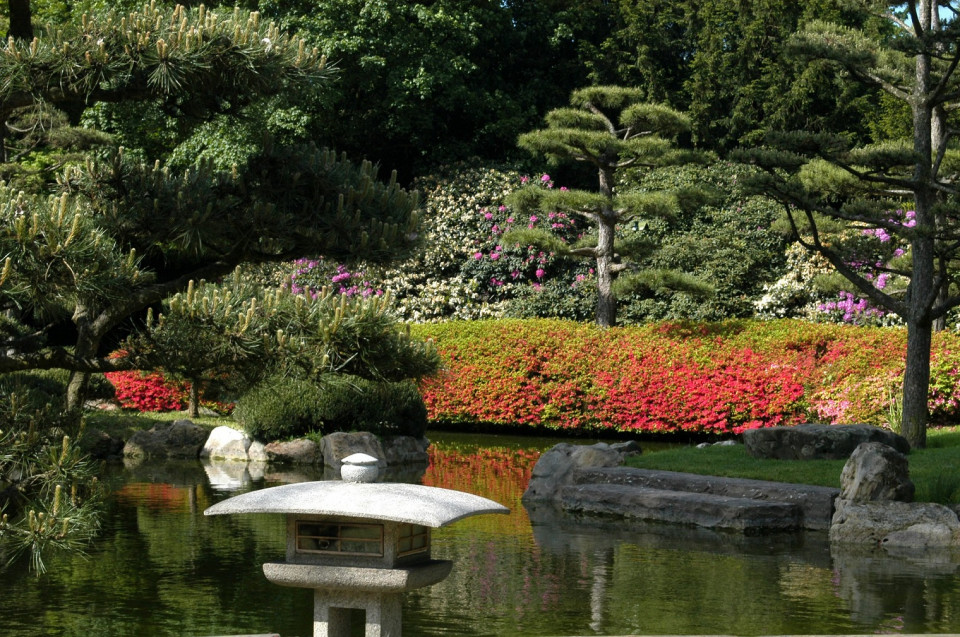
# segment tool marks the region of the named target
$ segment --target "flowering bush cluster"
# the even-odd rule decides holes
[[[293,264],[295,269],[286,282],[294,294],[309,294],[312,298],[316,298],[324,287],[330,287],[340,294],[350,297],[357,295],[365,298],[372,295],[383,296],[384,290],[374,287],[372,283],[365,278],[364,272],[360,271],[351,272],[344,264],[337,264],[333,266],[325,264],[322,258],[315,259],[297,259]]]
[[[554,255],[525,246],[507,245],[501,239],[505,232],[516,227],[547,228],[563,241],[576,240],[582,232],[566,214],[554,212],[518,218],[504,202],[509,193],[533,180],[543,188],[554,188],[550,175],[528,177],[510,169],[491,168],[462,163],[449,166],[435,175],[420,178],[414,185],[424,196],[424,222],[421,231],[421,249],[412,257],[387,269],[359,263],[352,268],[318,259],[302,259],[293,263],[284,283],[296,293],[305,292],[315,294],[323,287],[331,287],[343,294],[368,296],[389,291],[396,302],[396,313],[403,319],[416,322],[430,322],[449,319],[499,318],[510,314],[512,301],[523,294],[560,281],[565,289],[585,283],[590,288],[591,270],[570,259],[559,259]]]
[[[158,372],[123,371],[121,372],[108,372],[104,375],[114,387],[116,398],[121,407],[135,409],[139,411],[176,411],[184,409],[187,403],[189,387],[186,383],[171,381]]]
[[[905,331],[894,328],[858,328],[791,320],[757,322],[751,321],[704,324],[662,323],[602,331],[594,326],[554,320],[499,321],[416,326],[419,335],[435,339],[447,367],[440,375],[424,380],[421,387],[431,421],[594,431],[646,432],[739,433],[746,429],[805,421],[885,424],[891,401],[898,397],[905,350]],[[931,406],[935,419],[960,417],[960,336],[944,333],[937,336]]]

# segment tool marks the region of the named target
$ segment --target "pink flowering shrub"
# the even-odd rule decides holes
[[[463,265],[462,272],[464,276],[477,282],[478,292],[482,298],[493,301],[514,298],[519,290],[527,287],[537,291],[548,281],[565,281],[567,286],[585,279],[589,269],[576,259],[560,257],[532,246],[510,245],[500,239],[506,232],[522,227],[548,230],[564,243],[571,243],[582,237],[583,231],[575,219],[563,212],[553,212],[529,215],[521,219],[506,205],[481,207],[476,213],[480,232],[474,240],[472,259]],[[544,188],[553,189],[554,183],[547,173],[537,178],[522,176],[520,182],[524,184],[534,181]]]
[[[374,287],[373,283],[367,280],[363,272],[352,272],[343,264],[329,264],[320,259],[300,259],[294,262],[295,269],[291,275],[288,284],[292,292],[296,294],[309,294],[315,298],[324,287],[328,287],[343,295],[350,296],[358,295],[365,298],[372,295],[381,296],[384,290]]]
[[[906,284],[903,278],[890,272],[895,269],[896,262],[905,256],[909,247],[906,241],[895,236],[898,228],[913,228],[916,224],[915,211],[895,210],[887,219],[873,227],[862,228],[858,234],[847,238],[842,245],[847,252],[847,264],[879,290],[889,293]],[[821,303],[817,308],[828,320],[858,325],[873,325],[881,323],[888,313],[882,308],[873,305],[859,293],[855,294],[848,291],[841,291],[837,299]]]

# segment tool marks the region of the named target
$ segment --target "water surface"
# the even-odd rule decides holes
[[[431,466],[423,476],[422,483],[473,492],[498,501],[513,509],[510,516],[493,515],[470,518],[433,533],[433,556],[454,561],[453,574],[441,584],[407,594],[404,605],[404,636],[485,635],[763,634],[944,633],[960,631],[960,560],[945,554],[889,556],[879,551],[855,554],[832,552],[823,533],[783,534],[757,538],[661,525],[614,524],[560,516],[549,510],[526,510],[519,501],[535,457],[553,442],[497,437],[462,437],[436,434]],[[283,559],[285,530],[282,515],[202,516],[202,511],[215,502],[245,490],[316,477],[300,471],[268,472],[231,465],[206,466],[195,462],[113,467],[106,477],[112,491],[103,534],[86,557],[56,554],[48,559],[48,574],[38,578],[19,567],[5,572],[0,580],[0,634],[23,636],[84,636],[219,635],[277,632],[286,637],[311,635],[312,599],[309,591],[274,586],[263,578],[261,563]]]

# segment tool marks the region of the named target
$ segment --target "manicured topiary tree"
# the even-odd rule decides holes
[[[548,156],[551,160],[586,162],[597,169],[598,190],[557,190],[532,187],[520,190],[511,197],[511,205],[520,210],[558,211],[584,218],[594,230],[573,246],[562,242],[550,233],[533,229],[513,231],[504,236],[504,242],[539,245],[552,252],[591,259],[596,263],[597,289],[596,322],[603,327],[616,324],[617,296],[643,289],[670,289],[705,295],[709,287],[676,270],[640,270],[630,264],[656,250],[657,246],[641,236],[630,240],[617,239],[617,229],[625,225],[641,228],[647,219],[668,217],[682,206],[696,201],[693,191],[657,192],[617,192],[616,185],[617,172],[628,167],[653,167],[679,164],[706,159],[704,154],[676,148],[675,139],[690,127],[685,115],[664,106],[645,103],[643,90],[614,86],[596,86],[573,91],[569,107],[552,110],[546,117],[547,128],[524,134],[519,139],[520,147]]]

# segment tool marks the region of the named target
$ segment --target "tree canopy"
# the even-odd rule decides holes
[[[512,198],[513,205],[520,210],[558,211],[579,216],[589,221],[596,230],[571,247],[545,231],[511,231],[504,236],[504,241],[535,244],[557,253],[565,253],[595,260],[597,277],[597,321],[602,327],[616,324],[617,293],[624,294],[640,288],[654,289],[669,288],[696,293],[707,293],[706,286],[675,271],[630,268],[630,262],[649,255],[656,247],[642,237],[617,244],[616,228],[623,224],[643,225],[647,219],[667,217],[676,211],[692,193],[668,192],[615,192],[616,172],[625,168],[675,165],[704,158],[700,154],[676,148],[672,140],[689,128],[689,120],[682,114],[664,106],[642,102],[643,94],[639,89],[614,86],[593,86],[574,91],[570,98],[571,107],[551,110],[546,116],[547,128],[521,135],[518,143],[526,149],[546,155],[552,159],[583,162],[598,171],[598,191],[576,190],[548,190],[532,187],[520,190]]]
[[[822,60],[844,70],[852,82],[878,88],[909,109],[913,120],[909,137],[853,147],[841,136],[799,131],[768,136],[767,147],[743,154],[766,171],[754,184],[757,189],[782,202],[795,238],[808,248],[824,256],[871,304],[902,317],[908,328],[908,340],[902,403],[902,431],[912,445],[923,447],[928,416],[927,399],[930,374],[930,345],[934,322],[960,303],[957,284],[957,220],[960,210],[956,185],[959,154],[951,129],[952,113],[960,96],[960,78],[955,74],[960,57],[960,25],[957,20],[958,3],[922,0],[899,4],[879,2],[862,3],[899,30],[893,39],[880,38],[871,32],[825,21],[815,22],[791,40],[790,47],[800,58]],[[902,279],[903,285],[889,285],[891,279]]]
[[[71,407],[79,406],[86,373],[120,367],[124,363],[106,358],[102,346],[120,339],[106,336],[149,307],[185,288],[190,280],[211,280],[229,273],[240,263],[269,261],[324,254],[343,259],[361,256],[375,261],[387,259],[415,243],[418,199],[395,182],[378,182],[376,168],[309,145],[275,147],[268,141],[254,161],[229,171],[217,171],[208,165],[181,171],[127,157],[123,151],[67,169],[59,180],[57,197],[3,191],[0,221],[0,258],[3,264],[0,305],[5,313],[0,371],[60,367],[76,372],[68,399]],[[24,106],[48,104],[64,107],[101,101],[148,102],[198,117],[212,117],[295,82],[319,82],[330,75],[321,56],[302,41],[260,21],[255,13],[148,8],[140,12],[87,17],[74,31],[63,30],[29,42],[9,41],[0,58],[7,80],[0,88],[0,112],[5,116]]]

